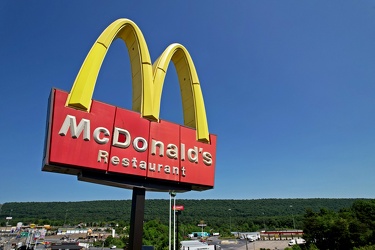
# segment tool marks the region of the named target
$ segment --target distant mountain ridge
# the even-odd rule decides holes
[[[345,199],[311,198],[309,199],[260,199],[244,200],[214,199],[196,200],[186,199],[176,200],[176,205],[183,205],[184,209],[179,217],[186,223],[196,223],[201,220],[218,223],[227,223],[229,216],[235,224],[245,220],[250,220],[256,223],[279,223],[278,220],[291,221],[289,217],[301,218],[307,208],[318,212],[321,208],[337,211],[341,209],[350,208],[354,201],[359,199],[350,198]],[[129,221],[130,217],[132,200],[99,200],[95,201],[61,202],[12,202],[1,204],[0,223],[5,223],[5,217],[9,216],[10,211],[13,218],[13,224],[19,221],[43,224],[68,224],[75,225],[82,222],[89,223],[107,223],[119,221]],[[161,199],[146,200],[145,205],[145,221],[157,219],[164,223],[168,221],[169,215],[169,200]]]

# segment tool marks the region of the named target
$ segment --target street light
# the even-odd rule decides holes
[[[6,226],[8,226],[9,220],[12,220],[12,213],[13,209],[11,209],[10,212],[9,216],[5,219],[7,219]]]
[[[67,214],[68,210],[67,208],[66,210],[64,223],[64,227],[66,227]]]
[[[263,214],[263,219],[264,229],[266,232],[265,220],[264,215],[264,211]]]
[[[291,205],[290,204],[291,211],[293,222],[293,229],[296,229],[295,225],[295,221],[293,211],[292,210],[293,206]]]
[[[174,201],[174,206],[175,204],[175,199],[176,193],[174,191],[170,191],[169,193],[170,197],[169,212],[169,248],[167,249],[171,250],[171,225],[172,217],[171,219],[172,209],[172,198]],[[173,249],[175,250],[175,220],[174,218],[174,238]],[[175,214],[174,213],[174,217],[175,219]]]
[[[12,216],[11,218],[13,209],[10,210],[10,215],[7,217],[6,218],[7,222],[6,220],[6,230],[7,232],[7,227],[9,223],[9,220],[12,220]]]
[[[230,235],[231,233],[231,212],[229,212],[230,216]],[[231,211],[231,209],[228,209],[228,211]]]

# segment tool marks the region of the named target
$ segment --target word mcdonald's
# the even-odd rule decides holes
[[[143,187],[149,190],[161,191],[176,190],[185,191],[210,189],[214,187],[214,179],[216,159],[216,135],[209,134],[204,102],[200,84],[194,64],[186,48],[180,44],[170,44],[152,66],[147,45],[142,33],[136,24],[128,19],[118,19],[107,27],[95,42],[82,65],[70,92],[67,92],[53,88],[49,100],[49,108],[47,116],[47,130],[42,171],[76,175],[80,180],[126,188]],[[117,38],[123,39],[127,47],[131,63],[133,96],[132,97],[132,110],[128,110],[91,99],[102,63],[111,44]],[[177,71],[183,103],[184,125],[179,125],[159,118],[161,95],[168,64],[172,61]]]

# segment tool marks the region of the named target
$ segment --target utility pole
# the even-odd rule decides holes
[[[293,206],[291,205],[290,204],[291,211],[293,222],[293,229],[296,229],[295,224],[294,214],[292,210]]]
[[[169,192],[170,197],[169,212],[169,250],[173,249],[171,247],[171,240],[172,236],[171,233],[172,229],[171,225],[172,217],[171,219],[172,209],[172,199],[174,199],[174,205],[175,203],[175,199],[176,193],[172,191]],[[175,241],[173,242],[174,246],[175,246]]]
[[[230,210],[229,215],[230,213],[230,234],[231,234],[231,209],[228,209],[229,212]]]
[[[67,214],[68,210],[67,208],[66,210],[64,223],[64,227],[66,227]]]

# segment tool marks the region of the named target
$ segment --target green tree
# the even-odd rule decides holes
[[[368,245],[370,246],[357,247],[359,248],[354,247],[353,250],[375,250],[375,245]]]
[[[352,211],[354,215],[356,220],[352,222],[350,226],[352,235],[352,239],[356,244],[356,246],[364,246],[365,244],[374,245],[375,243],[375,200],[358,200],[353,203],[352,207]]]
[[[104,242],[104,246],[106,247],[110,247],[115,246],[118,248],[124,248],[125,244],[125,242],[120,238],[115,238],[111,236],[108,236]]]
[[[310,209],[306,210],[303,221],[304,223],[304,236],[308,242],[313,243],[320,249],[352,249],[355,247],[363,247],[367,245],[373,245],[375,242],[375,200],[358,200],[353,203],[352,208],[342,209],[337,212],[326,209],[322,209],[318,212],[315,212]]]
[[[314,242],[319,249],[338,249],[343,246],[350,247],[351,244],[349,235],[349,224],[346,219],[340,217],[338,213],[325,209],[321,209],[319,213],[316,213],[310,210],[307,210],[304,220],[304,237],[310,242]]]
[[[150,245],[155,247],[155,249],[168,249],[169,243],[169,227],[165,225],[163,225],[158,219],[156,220],[152,220],[144,223],[143,230],[143,245]]]

